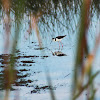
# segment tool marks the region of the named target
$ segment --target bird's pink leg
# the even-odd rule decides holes
[[[61,41],[62,46],[63,48],[63,45]]]
[[[60,44],[58,40],[59,46],[60,49]]]

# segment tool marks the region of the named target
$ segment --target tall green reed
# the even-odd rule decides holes
[[[75,64],[74,67],[75,67],[74,70],[73,81],[72,96],[73,94],[72,100],[76,100],[86,89],[88,91],[87,98],[87,100],[94,100],[95,98],[96,89],[94,87],[94,79],[99,73],[100,72],[96,72],[94,75],[92,72],[92,66],[94,58],[95,53],[94,55],[94,53],[90,53],[88,49],[87,35],[89,27],[90,21],[90,10],[91,0],[83,0],[81,9],[80,24],[78,35],[77,47],[76,52]],[[85,63],[84,60],[85,56],[86,58]]]

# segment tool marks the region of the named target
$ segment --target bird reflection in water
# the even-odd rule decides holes
[[[52,55],[55,56],[68,56],[66,54],[60,51],[58,51],[52,52],[51,50],[47,48],[50,52],[51,51]]]
[[[67,56],[67,55],[60,51],[56,51],[51,53],[53,54],[51,55],[56,56]]]

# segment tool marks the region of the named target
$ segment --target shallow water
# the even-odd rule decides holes
[[[75,57],[76,52],[75,51],[76,46],[77,42],[77,35],[79,28],[79,14],[75,14],[71,12],[69,14],[70,21],[67,22],[67,17],[63,18],[63,16],[59,16],[61,12],[60,13],[59,8],[57,14],[59,20],[61,23],[56,20],[51,17],[53,16],[44,15],[45,18],[45,22],[48,22],[48,25],[43,23],[42,24],[42,19],[41,17],[38,24],[39,30],[39,31],[42,43],[42,47],[39,46],[39,42],[37,38],[37,36],[34,30],[32,30],[32,34],[30,35],[27,34],[27,30],[29,26],[28,22],[30,21],[25,13],[25,17],[20,28],[20,32],[18,41],[18,45],[16,49],[16,56],[14,57],[16,61],[15,66],[15,70],[17,74],[15,82],[12,86],[10,93],[9,100],[12,100],[16,98],[19,98],[19,100],[34,100],[32,99],[39,100],[51,100],[50,91],[49,92],[50,89],[54,91],[55,96],[57,100],[65,100],[70,98],[72,86],[72,78],[74,69]],[[3,20],[1,20],[0,29],[0,79],[0,96],[0,100],[3,100],[3,96],[5,93],[3,81],[4,67],[7,64],[9,64],[9,61],[3,62],[6,57],[10,58],[11,56],[11,48],[10,48],[12,44],[11,42],[9,52],[6,54],[4,54],[4,46],[5,36],[3,26]],[[95,39],[97,35],[96,31],[98,26],[99,22],[100,21],[95,13],[93,17],[92,18],[89,31],[87,35],[88,35],[88,47],[90,52],[92,51],[94,47]],[[100,70],[100,64],[99,60],[100,58],[100,50],[98,50],[96,58],[94,62],[93,67],[94,72]],[[59,35],[67,35],[62,41],[62,42],[64,46],[59,48],[59,46],[58,42],[51,42],[53,37],[55,37]],[[99,81],[100,75],[98,75],[95,80],[95,86],[97,87],[96,100],[100,99],[99,93],[100,91],[99,86],[100,82]],[[10,41],[13,41],[14,35],[14,28],[11,29]],[[46,76],[49,76],[51,80],[52,84],[52,87],[49,86],[47,81],[48,77]],[[84,92],[80,98],[83,96],[86,97],[86,92]],[[53,27],[52,21],[54,21],[54,25]],[[12,15],[11,13],[12,17],[13,19],[13,13]],[[49,28],[47,27],[49,24]],[[13,21],[12,24],[13,26]]]

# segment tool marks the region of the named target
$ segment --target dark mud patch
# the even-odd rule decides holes
[[[0,66],[0,67],[4,68],[2,67],[6,67],[4,66]]]
[[[23,79],[18,82],[17,81],[13,84],[16,86],[27,86],[28,83],[32,83],[34,81],[30,80],[27,80]]]
[[[41,59],[48,58],[50,56],[41,56]]]
[[[33,93],[40,93],[42,91],[51,90],[55,90],[56,88],[57,87],[47,86],[38,87],[40,86],[36,86],[33,88],[35,89],[31,91],[31,95]]]
[[[23,63],[34,63],[36,62],[30,61],[20,61]]]
[[[26,67],[32,66],[32,64],[22,63],[24,64],[19,64],[19,68],[21,66],[26,66],[24,67],[28,66]]]
[[[35,55],[34,55],[32,56],[17,56],[16,59],[25,58],[31,58],[40,57]]]
[[[42,50],[46,48],[44,48],[33,48],[36,50]]]
[[[50,57],[48,56],[40,56],[44,58]]]
[[[30,42],[33,43],[37,43],[35,42]]]
[[[24,71],[29,71],[25,69],[20,69],[19,71],[23,72]]]
[[[27,74],[23,75],[17,75],[17,79],[20,79],[25,78],[29,75]]]

